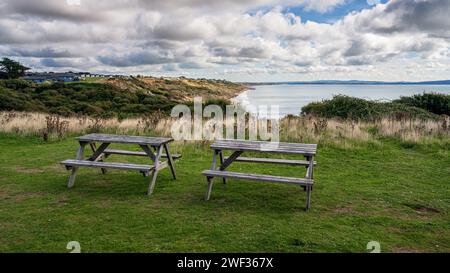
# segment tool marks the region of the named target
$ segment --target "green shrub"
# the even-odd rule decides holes
[[[227,105],[230,105],[230,101],[225,99],[209,99],[204,103],[207,107],[207,105],[217,105],[223,109],[224,110],[225,110]]]
[[[224,99],[208,99],[205,101],[203,101],[202,105],[202,109],[209,105],[216,105],[220,107],[225,114],[226,108],[226,106],[231,104],[232,103],[228,100]],[[188,102],[187,105],[191,110],[192,112],[194,109],[194,103],[192,102]]]
[[[416,118],[427,119],[436,119],[437,116],[423,109],[395,102],[379,102],[341,95],[336,95],[332,99],[311,103],[302,108],[302,114],[309,114],[321,117],[331,118],[336,117],[346,119],[373,121],[388,116],[394,117],[398,119]]]
[[[420,94],[409,97],[402,97],[395,102],[419,108],[424,109],[435,114],[442,115],[450,115],[450,95],[434,93],[423,93],[425,94]]]
[[[309,104],[302,108],[302,112],[307,114],[311,114],[330,118],[333,117],[349,118],[354,119],[366,119],[366,118],[374,115],[373,111],[375,110],[375,103],[373,102],[358,98],[350,97],[342,95],[338,95],[329,100],[325,100],[321,102]]]
[[[30,87],[32,87],[32,83],[28,81],[19,79],[9,79],[7,80],[0,80],[0,87],[2,87],[15,90],[24,89]]]
[[[14,110],[21,111],[25,110],[25,102],[22,97],[21,98],[18,94],[5,89],[0,89],[0,109],[10,111]]]
[[[167,114],[176,103],[171,101],[166,97],[162,95],[156,95],[142,90],[126,91],[108,84],[98,83],[73,83],[69,84],[61,83],[55,83],[35,84],[21,80],[0,80],[0,110],[33,111],[43,111],[48,113],[59,114],[65,116],[80,114],[96,117],[127,116],[125,117],[139,116],[161,110]]]

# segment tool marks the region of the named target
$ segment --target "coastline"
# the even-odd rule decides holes
[[[303,107],[310,103],[331,99],[336,95],[341,95],[369,100],[369,101],[388,102],[402,98],[427,93],[450,94],[450,85],[375,85],[363,84],[359,85],[353,84],[346,85],[342,84],[328,84],[294,85],[280,84],[278,85],[265,85],[251,86],[237,96],[232,99],[234,103],[242,105],[249,113],[254,107],[250,108],[249,105],[255,106],[260,105],[279,105],[280,116],[295,115],[299,115]]]

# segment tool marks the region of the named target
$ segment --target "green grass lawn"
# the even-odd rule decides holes
[[[394,140],[384,140],[377,144],[357,144],[345,149],[330,145],[319,145],[311,210],[305,213],[305,192],[297,186],[231,180],[225,185],[216,180],[210,202],[203,201],[207,182],[200,172],[210,167],[212,152],[205,146],[192,144],[184,145],[173,145],[174,152],[183,153],[183,158],[175,164],[179,180],[172,180],[169,169],[161,171],[152,197],[145,196],[149,180],[138,173],[111,170],[104,176],[99,169],[80,169],[74,189],[65,188],[69,173],[57,162],[75,157],[77,145],[73,138],[51,143],[45,143],[36,138],[4,135],[0,136],[0,252],[68,252],[65,245],[70,241],[80,241],[82,252],[366,252],[367,242],[374,240],[380,242],[382,252],[450,252],[450,154],[448,145],[406,145]],[[230,170],[282,175],[304,175],[305,168],[235,163]],[[143,162],[144,158],[127,158],[132,162]],[[126,159],[112,156],[110,161]]]

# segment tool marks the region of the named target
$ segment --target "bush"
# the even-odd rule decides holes
[[[226,110],[226,106],[231,104],[232,103],[228,100],[224,99],[208,99],[204,104],[206,105],[204,106],[211,105],[218,105],[224,111]]]
[[[388,116],[393,116],[397,119],[417,118],[426,119],[437,119],[437,116],[423,109],[395,102],[380,102],[370,101],[358,98],[351,97],[343,95],[338,95],[329,100],[324,100],[321,102],[310,103],[302,108],[302,113],[321,117],[332,118],[337,117],[345,119],[373,121]]]
[[[365,119],[369,117],[374,116],[375,106],[375,102],[369,101],[362,99],[340,95],[332,97],[334,98],[330,100],[325,100],[321,102],[309,104],[302,108],[302,112],[307,114],[311,114],[330,118],[333,117],[349,118],[354,119]]]
[[[223,99],[217,98],[219,99],[207,99],[207,100],[202,102],[202,109],[209,105],[216,105],[220,107],[225,114],[227,104],[228,105],[231,105],[231,103],[229,100]],[[194,103],[192,102],[188,102],[187,105],[191,110],[192,112],[194,109]]]
[[[395,102],[423,109],[438,115],[450,115],[450,95],[434,93],[425,93],[418,95],[414,95],[410,97],[403,97],[393,102]]]
[[[142,90],[124,91],[112,85],[100,83],[76,83],[72,84],[56,83],[35,84],[22,80],[0,80],[0,110],[33,111],[39,111],[66,116],[77,114],[87,115],[94,117],[100,117],[124,116],[129,117],[152,113],[160,110],[168,113],[175,104],[164,96],[156,95]]]
[[[28,81],[24,80],[16,79],[11,79],[7,80],[0,80],[0,87],[4,87],[6,88],[15,90],[24,89],[32,86],[32,83]]]

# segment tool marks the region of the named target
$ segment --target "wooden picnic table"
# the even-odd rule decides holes
[[[170,153],[168,144],[174,140],[172,138],[156,137],[130,136],[106,134],[89,134],[76,138],[80,146],[75,160],[66,160],[61,162],[68,170],[72,170],[68,182],[68,187],[71,188],[74,184],[78,168],[82,167],[101,168],[103,174],[106,174],[106,169],[117,169],[138,171],[145,176],[152,174],[148,190],[148,195],[152,194],[155,184],[158,172],[163,169],[169,166],[175,180],[176,176],[174,165],[174,161],[182,157],[178,154],[174,155]],[[153,164],[136,164],[113,162],[104,162],[104,160],[112,155],[141,156],[150,158]],[[137,145],[143,150],[142,152],[113,149],[107,149],[112,143],[117,144],[133,144]],[[85,160],[84,157],[85,146],[89,144],[93,154]],[[166,158],[168,161],[161,161],[161,158]],[[97,147],[97,143],[101,144]]]
[[[314,157],[317,151],[317,144],[311,144],[288,143],[278,142],[250,141],[244,140],[218,140],[210,146],[214,151],[211,169],[201,172],[207,179],[208,184],[205,199],[209,201],[212,189],[214,177],[221,177],[226,184],[226,178],[231,178],[255,181],[279,183],[299,185],[305,189],[306,193],[306,210],[309,210],[310,204],[311,193],[314,182],[313,178],[315,162]],[[225,170],[235,161],[254,163],[258,163],[281,164],[306,167],[306,174],[304,178],[278,176],[244,173],[230,172]],[[261,157],[240,157],[245,152],[253,152],[267,154],[284,154],[304,156],[305,160],[296,160]],[[224,157],[223,152],[224,150],[233,151],[229,157]],[[220,164],[217,168],[217,157],[219,157]]]

